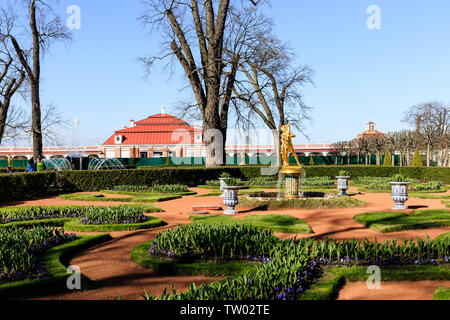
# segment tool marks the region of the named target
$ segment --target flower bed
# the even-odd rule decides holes
[[[149,192],[158,193],[182,193],[189,192],[188,186],[184,185],[176,184],[171,185],[156,185],[152,186],[134,185],[125,185],[115,186],[111,191],[119,191],[137,193],[151,193]]]
[[[79,206],[69,206],[47,207],[33,206],[35,207],[16,207],[4,209],[0,209],[0,224],[5,224],[13,222],[36,220],[40,220],[60,218],[75,218],[79,217],[83,215],[83,207]]]
[[[87,225],[106,225],[129,224],[135,224],[147,222],[149,220],[148,217],[143,214],[143,210],[140,208],[132,208],[124,206],[117,207],[87,207],[84,211],[84,218],[80,220],[81,223]]]
[[[271,232],[259,230],[250,226],[193,226],[177,227],[158,235],[152,245],[149,255],[173,261],[180,261],[200,259],[202,261],[218,261],[238,259],[255,259],[257,265],[255,269],[221,281],[198,287],[192,286],[189,291],[181,293],[174,292],[162,295],[161,299],[200,300],[245,300],[276,299],[289,300],[300,299],[304,291],[319,278],[326,267],[371,265],[375,264],[385,266],[412,265],[429,265],[448,264],[450,255],[450,239],[432,241],[431,239],[417,241],[405,240],[400,244],[396,241],[376,242],[352,240],[337,241],[331,240],[316,241],[312,239],[290,240],[282,240],[275,238]],[[146,299],[157,299],[147,294]]]
[[[76,239],[76,234],[66,234],[60,228],[50,227],[36,227],[32,230],[18,228],[0,229],[0,283],[11,282],[27,279],[39,279],[48,275],[48,271],[44,270],[41,265],[39,259],[40,254],[50,248]]]

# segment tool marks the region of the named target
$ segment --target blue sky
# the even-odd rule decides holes
[[[412,105],[430,100],[440,100],[446,103],[450,102],[449,78],[450,74],[450,43],[447,38],[450,33],[450,2],[446,0],[421,1],[417,0],[285,0],[273,2],[270,8],[265,8],[265,13],[274,18],[276,34],[297,52],[297,63],[310,65],[314,72],[314,86],[308,84],[303,91],[305,102],[313,108],[313,121],[306,126],[311,142],[330,142],[352,138],[363,129],[369,120],[376,121],[378,129],[384,132],[408,127],[401,120],[403,112]],[[45,59],[42,68],[42,104],[55,103],[66,119],[80,118],[80,143],[92,145],[103,143],[113,132],[128,124],[130,119],[139,120],[159,112],[163,103],[169,112],[173,112],[177,103],[190,93],[183,90],[182,71],[177,64],[172,78],[161,68],[154,68],[150,78],[145,80],[144,70],[137,60],[139,56],[156,54],[160,51],[158,33],[151,37],[137,19],[144,9],[140,0],[121,1],[91,0],[62,0],[57,10],[63,19],[67,19],[66,7],[75,4],[81,8],[81,30],[73,30],[73,42],[55,45]],[[381,30],[369,30],[365,24],[369,16],[365,10],[371,5],[377,5],[381,10]],[[296,143],[308,142],[299,136]],[[65,139],[70,145],[71,139],[69,133]]]

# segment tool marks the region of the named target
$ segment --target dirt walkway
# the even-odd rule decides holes
[[[80,266],[81,272],[100,285],[100,289],[77,292],[70,292],[60,295],[43,296],[39,299],[84,299],[93,300],[120,297],[127,299],[139,299],[145,290],[159,296],[166,287],[169,291],[173,283],[177,290],[187,290],[193,281],[198,285],[211,282],[214,278],[206,277],[162,276],[141,267],[133,263],[130,258],[131,250],[140,243],[154,239],[155,235],[165,229],[192,223],[187,213],[192,211],[192,205],[209,204],[222,205],[222,198],[217,196],[205,197],[186,196],[180,199],[157,203],[165,212],[150,214],[161,218],[169,224],[165,227],[149,230],[130,232],[115,232],[111,233],[113,240],[85,251],[70,261],[72,265]],[[312,228],[315,234],[305,235],[297,235],[297,237],[312,237],[323,238],[330,236],[339,239],[358,238],[356,239],[385,240],[395,238],[425,238],[428,234],[432,239],[443,233],[450,231],[450,227],[419,230],[413,230],[384,234],[367,228],[353,220],[354,215],[371,211],[389,211],[393,204],[388,193],[367,193],[353,196],[367,202],[367,206],[363,208],[335,209],[305,210],[300,209],[277,211],[283,214],[287,214],[305,220]],[[58,198],[49,198],[40,200],[21,202],[14,205],[57,205],[61,204],[120,205],[125,203],[117,202],[89,202],[65,200]],[[411,198],[406,204],[413,208],[440,209],[445,207],[439,199],[423,199]],[[243,210],[235,217],[239,218],[249,214],[259,214],[263,215],[273,213],[268,211]],[[193,188],[199,194],[210,193],[210,190]],[[349,193],[357,193],[357,188],[350,188]],[[284,239],[293,235],[278,234]]]
[[[413,281],[409,282],[405,281],[406,282],[381,282],[381,288],[370,290],[367,286],[366,282],[353,282],[347,283],[339,293],[338,300],[432,300],[435,290],[439,287],[450,287],[450,281]]]

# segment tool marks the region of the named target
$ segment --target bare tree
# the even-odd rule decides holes
[[[6,141],[15,145],[22,141],[31,142],[33,137],[32,122],[32,115],[21,108],[19,108],[12,106],[9,114],[4,137]],[[57,106],[51,104],[42,108],[42,131],[44,143],[48,145],[62,145],[61,135],[62,130],[67,127],[68,121],[64,119],[61,112],[59,111]]]
[[[42,154],[43,145],[40,95],[41,67],[41,59],[43,55],[54,41],[70,39],[70,34],[68,30],[51,8],[51,3],[57,3],[57,0],[21,0],[27,6],[27,13],[26,17],[29,23],[29,29],[25,32],[15,25],[17,17],[11,7],[2,10],[2,20],[7,21],[10,26],[9,28],[0,30],[1,36],[3,38],[9,39],[15,51],[16,56],[26,73],[30,88],[32,117],[33,154],[34,158],[39,158]],[[26,36],[30,33],[30,37]]]
[[[310,109],[304,104],[300,89],[303,84],[312,82],[311,78],[312,70],[307,66],[292,67],[294,55],[280,40],[270,34],[270,30],[262,29],[253,43],[248,46],[247,50],[243,53],[239,69],[243,75],[243,79],[238,81],[233,92],[237,98],[235,105],[239,114],[243,111],[252,114],[256,114],[267,126],[272,132],[275,145],[278,166],[281,162],[280,151],[281,127],[289,123],[299,131],[306,136],[303,127],[304,120],[310,119],[308,113]]]
[[[348,142],[344,141],[339,141],[332,144],[331,147],[336,156],[335,163],[337,166],[338,164],[338,157],[341,156],[342,158],[341,164],[344,164],[344,156],[349,153],[348,150]]]
[[[18,125],[17,120],[17,113],[11,107],[12,98],[22,86],[25,80],[26,76],[24,71],[20,65],[16,64],[9,50],[6,39],[0,37],[0,143],[1,145],[7,126],[13,127]],[[0,19],[0,29],[7,28],[9,27]],[[8,121],[8,115],[13,112],[13,116]]]
[[[165,40],[161,45],[165,50],[160,56],[140,59],[149,69],[154,62],[173,55],[182,66],[195,98],[196,104],[202,115],[203,127],[207,134],[205,138],[206,144],[206,166],[212,166],[224,164],[224,152],[230,102],[240,57],[233,54],[229,60],[225,53],[227,35],[232,30],[229,23],[230,13],[239,11],[238,6],[245,8],[245,1],[217,0],[146,0],[145,3],[148,9],[141,18],[142,22],[156,28],[161,31]],[[208,134],[209,131],[222,134],[222,141],[217,141],[218,134]],[[261,1],[249,1],[250,6],[255,6]],[[219,149],[216,144],[222,145]],[[237,6],[232,6],[233,1]]]

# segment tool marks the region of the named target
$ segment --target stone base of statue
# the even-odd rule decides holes
[[[281,171],[279,172],[284,175],[285,179],[285,199],[298,199],[299,197],[299,178],[304,172],[304,171],[301,167],[295,166],[290,166],[286,167],[283,167]]]

